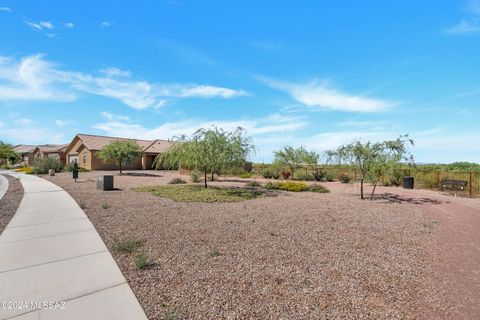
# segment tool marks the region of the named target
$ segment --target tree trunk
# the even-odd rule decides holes
[[[361,181],[361,190],[360,188],[361,195],[361,199],[364,199],[364,179],[362,176]]]
[[[214,181],[214,174],[212,171],[211,177],[211,181]]]
[[[120,175],[122,175],[122,163],[120,160],[119,165]]]
[[[373,187],[373,188],[370,199],[373,200],[374,195],[376,187],[378,183],[378,179],[376,180],[375,181]]]
[[[207,188],[207,172],[205,172],[204,175],[204,187]]]
[[[291,180],[294,180],[294,170],[295,169],[291,168]]]

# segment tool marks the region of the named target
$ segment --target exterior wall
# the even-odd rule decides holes
[[[27,166],[32,166],[34,161],[34,154],[32,153],[22,153],[21,155],[20,153],[21,163],[22,163]]]
[[[73,139],[77,141],[72,141],[72,143],[74,143],[73,147],[67,147],[68,151],[65,155],[65,161],[68,162],[70,158],[70,156],[76,156],[80,153],[77,152],[77,150],[80,146],[82,143],[83,142],[79,139]],[[78,163],[80,167],[80,165],[81,160],[79,156]]]
[[[119,166],[117,164],[111,163],[105,163],[95,155],[96,151],[92,151],[90,155],[91,163],[89,170],[119,170]],[[123,169],[126,170],[141,170],[142,168],[142,158],[140,157],[136,159],[129,165],[127,164],[124,165]],[[81,158],[80,156],[80,160],[81,162]]]

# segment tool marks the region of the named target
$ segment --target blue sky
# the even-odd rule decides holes
[[[227,129],[243,126],[254,139],[257,151],[252,159],[259,162],[271,160],[273,151],[287,144],[323,151],[357,139],[370,140],[393,138],[407,132],[417,143],[412,150],[417,162],[480,161],[480,110],[480,1],[409,1],[198,1],[176,0],[154,1],[0,1],[0,139],[13,143],[68,143],[77,132],[148,139],[167,138],[183,133],[188,134],[200,127],[218,126]]]

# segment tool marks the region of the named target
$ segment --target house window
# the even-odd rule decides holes
[[[85,151],[83,154],[82,160],[82,164],[86,165],[87,161],[87,154]]]

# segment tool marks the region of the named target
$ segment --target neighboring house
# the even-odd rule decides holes
[[[31,145],[25,145],[22,144],[14,146],[14,150],[18,153],[21,159],[21,163],[27,166],[29,166],[33,165],[34,159],[34,153],[33,153],[36,147],[37,146]]]
[[[36,159],[42,159],[46,157],[49,157],[58,159],[61,163],[65,165],[66,163],[66,158],[65,151],[69,144],[47,144],[43,145],[39,145],[35,148],[33,152],[35,160]]]
[[[114,170],[118,169],[118,165],[113,163],[105,163],[95,154],[110,142],[120,140],[131,140],[137,143],[142,148],[143,152],[142,156],[134,160],[130,163],[124,165],[124,169],[130,170],[151,169],[155,158],[159,154],[167,150],[174,142],[163,140],[142,140],[103,136],[83,134],[77,134],[65,150],[66,160],[69,163],[77,162],[78,166],[90,170]]]

